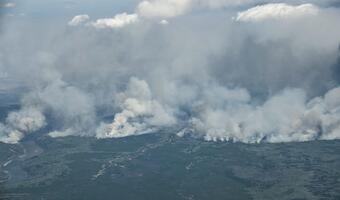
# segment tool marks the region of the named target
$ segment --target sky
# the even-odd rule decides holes
[[[340,139],[340,55],[339,51],[340,37],[340,9],[336,0],[317,1],[283,0],[262,1],[246,0],[164,0],[94,1],[90,0],[74,1],[9,0],[1,2],[0,48],[0,90],[3,95],[15,93],[20,95],[20,108],[9,111],[0,124],[0,143],[18,143],[28,135],[43,131],[49,137],[64,137],[71,136],[105,138],[114,138],[153,133],[165,129],[171,129],[179,137],[192,136],[211,141],[226,141],[252,143],[267,142],[295,142]]]
[[[23,13],[28,17],[37,18],[44,18],[64,20],[80,13],[87,13],[98,17],[112,14],[135,9],[133,7],[137,0],[116,1],[104,0],[97,1],[91,0],[51,0],[47,1],[39,0],[14,0],[12,1],[3,1],[6,2],[12,2],[16,5],[15,8],[10,10],[9,13],[19,15]]]

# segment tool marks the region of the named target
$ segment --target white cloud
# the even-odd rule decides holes
[[[137,7],[137,12],[140,16],[148,18],[161,17],[169,18],[184,14],[190,8],[192,1],[193,0],[154,0],[152,1],[144,1],[140,3]]]
[[[153,18],[160,17],[169,18],[174,17],[185,14],[196,8],[211,9],[217,9],[230,6],[236,6],[248,4],[253,2],[253,0],[145,0],[138,4],[137,8],[137,12],[140,16],[148,18]]]
[[[115,15],[113,18],[107,18],[99,19],[94,22],[88,23],[92,26],[99,29],[108,28],[120,28],[130,24],[136,23],[138,20],[138,15],[136,14],[132,14],[123,13]]]
[[[197,0],[201,7],[215,9],[231,6],[239,6],[248,4],[253,3],[254,3],[254,0]]]
[[[12,8],[16,7],[16,4],[11,2],[9,2],[4,4],[0,7],[8,8]]]
[[[278,3],[276,4],[267,4],[259,6],[254,7],[242,12],[239,12],[235,20],[238,21],[246,21],[244,22],[251,21],[261,21],[271,19],[277,19],[296,18],[304,16],[316,15],[318,13],[319,9],[318,7],[312,4],[304,4],[296,6],[290,5],[283,3]]]
[[[68,25],[70,26],[77,26],[82,24],[88,21],[91,18],[87,15],[78,15],[74,17],[73,18],[70,22],[69,20]]]
[[[120,28],[130,24],[136,23],[139,19],[137,14],[132,14],[122,13],[116,15],[112,18],[104,18],[98,19],[95,21],[89,21],[90,19],[91,18],[87,15],[78,15],[76,16],[70,21],[68,23],[69,26],[78,26],[83,25],[93,27],[98,29],[113,28]]]
[[[162,20],[161,19],[160,24],[164,25],[168,25],[170,23],[166,20]]]

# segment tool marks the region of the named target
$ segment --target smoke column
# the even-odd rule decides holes
[[[77,136],[103,138],[114,138],[153,133],[161,130],[172,129],[179,136],[194,136],[210,141],[226,141],[250,143],[267,142],[287,142],[340,139],[340,70],[339,66],[340,18],[340,9],[334,1],[307,1],[290,0],[262,2],[247,0],[242,1],[224,0],[147,0],[131,5],[129,9],[107,15],[75,12],[67,16],[33,16],[29,2],[22,4],[8,1],[0,4],[1,25],[0,36],[0,92],[1,96],[16,95],[20,97],[19,108],[8,111],[2,119],[0,125],[0,143],[18,143],[28,135],[41,132],[52,137]]]

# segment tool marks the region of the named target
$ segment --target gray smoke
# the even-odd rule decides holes
[[[177,128],[179,136],[190,135],[198,136],[210,141],[275,142],[306,141],[320,139],[340,139],[340,104],[339,73],[340,11],[330,0],[319,3],[315,1],[275,1],[259,4],[253,1],[213,0],[207,1],[193,0],[179,1],[151,0],[141,2],[131,11],[115,13],[104,18],[97,18],[87,13],[76,13],[71,18],[33,18],[29,16],[2,17],[0,37],[0,74],[6,74],[13,84],[0,80],[2,93],[15,92],[13,85],[20,87],[21,104],[20,109],[11,111],[0,125],[0,142],[17,143],[28,134],[42,131],[52,137],[77,136],[87,136],[101,138],[112,138],[149,133],[168,128]]]

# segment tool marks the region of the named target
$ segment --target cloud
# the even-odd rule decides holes
[[[255,3],[259,3],[252,0],[197,0],[197,3],[200,7],[212,9],[218,9],[228,7],[233,7],[250,5]]]
[[[136,14],[132,14],[123,13],[115,15],[113,18],[106,18],[98,19],[94,22],[88,23],[92,26],[99,29],[108,28],[120,28],[130,24],[136,23],[138,20],[138,15]]]
[[[283,3],[278,3],[274,4],[267,4],[254,7],[242,12],[239,12],[235,20],[238,21],[245,21],[243,22],[251,21],[255,21],[253,22],[273,19],[275,20],[280,19],[285,19],[302,17],[304,16],[317,15],[319,11],[318,7],[312,4],[304,4],[296,6],[290,5]]]
[[[9,3],[5,3],[1,5],[1,7],[6,8],[12,8],[16,7],[16,4],[12,2],[7,2]]]
[[[184,14],[190,7],[192,0],[155,0],[151,1],[142,1],[137,7],[137,12],[140,16],[148,18],[161,17],[168,18],[173,17]]]
[[[94,21],[90,21],[90,17],[87,15],[78,15],[68,22],[69,27],[70,26],[77,26],[84,25],[89,27],[93,27],[97,29],[101,29],[112,28],[112,29],[117,28],[121,28],[130,24],[136,23],[139,19],[138,15],[136,14],[132,14],[122,13],[116,15],[112,18],[101,18]]]
[[[161,19],[160,24],[164,25],[168,25],[170,23],[166,20],[162,20]]]
[[[198,9],[218,9],[230,6],[235,6],[246,5],[254,2],[251,0],[147,0],[139,3],[136,9],[138,14],[143,17],[148,18],[169,18],[176,17],[181,15],[186,14],[193,10]]]
[[[69,20],[68,25],[70,26],[77,26],[82,24],[88,21],[89,21],[90,17],[87,15],[78,15],[74,17],[73,18],[70,22]]]

